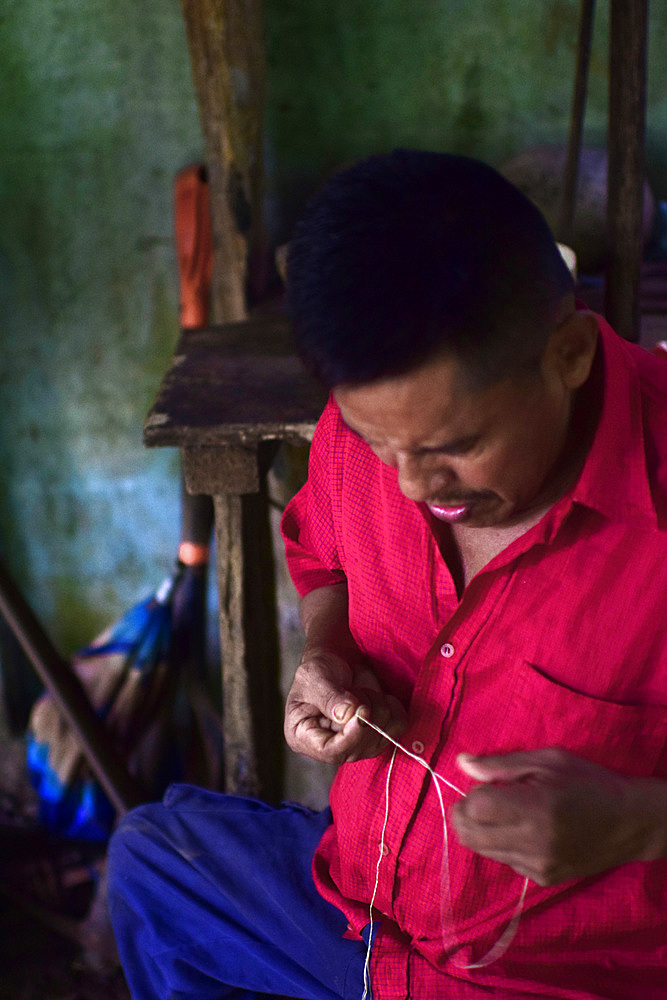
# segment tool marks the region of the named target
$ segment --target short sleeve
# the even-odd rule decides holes
[[[333,404],[329,401],[317,426],[310,449],[308,481],[289,503],[283,515],[281,526],[288,568],[295,587],[301,597],[317,588],[345,582],[345,575],[337,544],[333,513],[332,496],[336,480],[335,457],[331,452],[331,437]]]

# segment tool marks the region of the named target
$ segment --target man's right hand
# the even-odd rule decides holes
[[[357,718],[358,710],[396,740],[406,727],[406,713],[400,702],[394,697],[383,692],[373,673],[367,669],[354,670],[343,658],[325,649],[307,649],[297,670],[286,704],[284,731],[287,743],[294,751],[323,762],[338,765],[342,763],[376,756],[389,746],[387,741]]]

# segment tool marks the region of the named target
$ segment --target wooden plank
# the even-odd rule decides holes
[[[223,447],[215,446],[183,449],[182,460],[185,484],[188,493],[212,496],[241,495],[257,492],[260,488],[257,460],[256,447],[243,447],[231,445],[227,447]]]
[[[298,444],[308,443],[326,400],[326,392],[306,372],[294,351],[288,326],[284,320],[240,323],[183,332],[171,365],[164,378],[144,426],[144,443],[148,446],[171,446],[195,448],[232,444],[251,447],[260,441],[275,438]]]

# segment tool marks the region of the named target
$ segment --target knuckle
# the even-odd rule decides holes
[[[294,682],[304,686],[314,675],[316,668],[315,664],[311,658],[307,658],[300,661],[295,673]]]
[[[284,720],[283,730],[285,739],[288,745],[292,749],[294,749],[297,742],[296,731],[296,726],[293,720],[287,715]]]

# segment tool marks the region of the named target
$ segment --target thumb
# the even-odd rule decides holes
[[[516,781],[535,774],[537,769],[534,757],[530,753],[519,752],[500,755],[477,756],[466,753],[461,753],[456,757],[457,764],[462,771],[477,781],[483,782]]]
[[[356,699],[350,692],[342,692],[331,699],[332,703],[330,709],[330,717],[337,723],[344,726],[351,720],[360,709]]]

